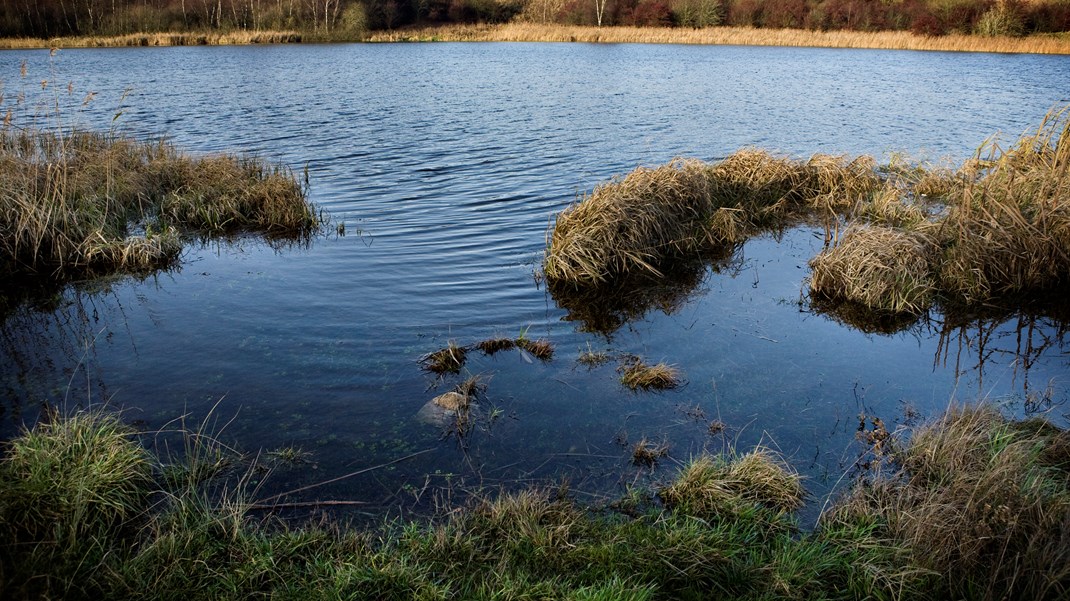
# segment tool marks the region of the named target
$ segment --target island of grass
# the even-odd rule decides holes
[[[146,142],[119,135],[80,131],[26,130],[7,126],[0,134],[0,280],[23,279],[66,281],[116,273],[143,273],[173,265],[183,246],[183,239],[249,233],[290,240],[308,238],[320,221],[307,199],[306,191],[290,170],[255,157],[227,155],[188,156],[164,141]]]
[[[953,407],[944,417],[912,431],[882,436],[867,447],[869,463],[882,467],[848,488],[823,513],[815,527],[802,528],[793,512],[803,503],[805,482],[772,451],[761,448],[745,453],[693,457],[670,482],[653,491],[633,490],[615,502],[595,507],[577,505],[564,489],[530,489],[496,495],[485,493],[435,519],[393,522],[360,531],[321,521],[311,525],[289,524],[267,516],[246,476],[265,471],[255,464],[236,469],[241,460],[202,432],[189,434],[185,460],[151,455],[114,413],[82,412],[63,417],[53,414],[5,445],[0,470],[0,592],[3,599],[252,599],[663,599],[1065,599],[1070,590],[1070,435],[1043,419],[1012,420],[983,404]]]
[[[776,157],[759,150],[742,150],[715,164],[683,159],[657,168],[643,168],[603,185],[558,215],[545,253],[544,270],[550,291],[565,306],[607,304],[623,295],[622,286],[663,286],[668,274],[711,257],[731,255],[735,247],[756,233],[812,222],[826,227],[826,248],[811,261],[810,298],[817,305],[846,305],[864,310],[879,321],[903,323],[937,305],[948,311],[967,311],[1024,303],[1066,292],[1070,280],[1070,109],[1052,111],[1036,129],[1005,149],[993,143],[982,146],[975,157],[957,170],[900,165],[881,166],[867,156],[851,160],[819,154],[805,161]]]

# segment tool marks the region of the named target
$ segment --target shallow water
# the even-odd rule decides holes
[[[1048,318],[1031,325],[1014,318],[947,328],[938,315],[894,335],[868,334],[811,311],[804,296],[807,261],[821,249],[823,232],[802,228],[749,241],[729,266],[700,274],[700,284],[663,311],[655,307],[606,336],[583,331],[539,284],[536,275],[552,216],[599,183],[641,165],[658,165],[680,155],[713,161],[747,145],[801,157],[817,152],[964,160],[995,131],[1011,141],[1056,105],[1070,103],[1070,62],[1061,57],[815,49],[565,44],[356,45],[64,50],[50,62],[46,51],[0,51],[0,71],[9,99],[20,90],[37,99],[40,79],[59,81],[64,122],[169,138],[186,151],[251,151],[309,172],[312,200],[347,232],[318,238],[307,248],[277,248],[253,239],[189,248],[179,269],[143,280],[124,279],[71,289],[49,310],[21,310],[3,324],[0,366],[4,437],[34,415],[41,400],[64,406],[111,403],[149,431],[170,427],[180,415],[193,425],[208,415],[223,439],[247,451],[296,445],[311,453],[311,463],[275,473],[266,491],[283,492],[426,451],[414,457],[292,497],[364,500],[368,514],[430,504],[432,497],[487,487],[567,480],[582,499],[617,494],[625,484],[659,478],[700,450],[776,446],[805,476],[816,504],[851,467],[860,412],[893,424],[938,412],[953,399],[995,398],[1018,412],[1039,408],[1062,420],[1069,385],[1065,327]],[[463,439],[414,418],[426,401],[456,384],[460,376],[438,380],[420,369],[419,358],[452,340],[462,344],[523,334],[556,345],[552,362],[529,361],[516,350],[489,357],[471,352],[463,375],[482,374],[488,386],[480,417]],[[676,364],[687,385],[664,393],[632,393],[619,385],[616,361],[590,370],[576,361],[589,348]],[[671,444],[670,456],[655,472],[630,466],[631,445],[643,437]],[[719,418],[728,428],[711,436],[707,423]],[[87,107],[79,105],[86,90],[98,93]],[[31,73],[17,76],[23,59]]]

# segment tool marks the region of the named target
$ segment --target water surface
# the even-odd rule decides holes
[[[448,483],[453,491],[566,480],[583,499],[616,494],[627,484],[660,478],[701,450],[775,446],[806,476],[817,502],[851,468],[859,413],[882,417],[889,425],[938,412],[954,399],[995,398],[1017,412],[1054,405],[1051,416],[1061,418],[1068,385],[1065,328],[1053,319],[1000,318],[947,326],[938,314],[893,335],[868,334],[811,311],[804,296],[808,259],[821,250],[823,232],[802,228],[750,240],[729,265],[699,274],[699,285],[663,310],[655,307],[606,336],[585,331],[540,285],[537,277],[546,233],[555,214],[599,183],[643,165],[659,165],[679,155],[713,161],[749,145],[800,158],[818,152],[963,160],[996,131],[1010,142],[1056,105],[1070,103],[1070,62],[1061,57],[852,50],[580,44],[388,44],[75,50],[0,52],[0,73],[9,99],[20,90],[37,99],[40,79],[56,80],[66,122],[168,138],[190,152],[245,150],[309,171],[311,199],[347,232],[318,238],[307,248],[278,248],[253,239],[192,246],[179,269],[142,280],[120,279],[73,288],[47,310],[22,310],[4,324],[0,372],[4,436],[33,416],[42,400],[68,407],[108,402],[150,431],[171,426],[180,415],[193,425],[209,415],[224,439],[247,451],[296,445],[311,453],[312,463],[272,475],[271,491],[282,492],[425,451],[416,457],[293,497],[363,500],[369,513],[427,503],[432,491]],[[556,345],[552,362],[528,361],[516,350],[488,357],[472,352],[462,376],[439,379],[420,370],[418,358],[445,345],[520,334]],[[475,373],[488,383],[482,417],[463,439],[414,419],[424,402]],[[590,370],[575,361],[589,348],[676,364],[687,383],[673,392],[635,394],[620,386],[616,361]],[[671,444],[670,457],[654,472],[629,465],[631,446],[642,437]],[[712,419],[728,425],[723,434],[709,434]],[[98,94],[86,108],[78,102],[87,90]],[[24,59],[30,74],[17,76]]]

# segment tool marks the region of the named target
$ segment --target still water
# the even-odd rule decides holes
[[[715,160],[749,145],[796,157],[824,153],[962,161],[994,132],[1010,142],[1055,106],[1070,103],[1070,60],[1062,57],[817,49],[559,44],[435,44],[121,49],[0,52],[0,75],[9,94],[37,89],[44,78],[72,105],[63,122],[170,139],[183,150],[251,152],[309,172],[311,200],[331,217],[330,233],[301,248],[277,248],[254,239],[191,246],[178,269],[149,278],[97,282],[72,289],[56,304],[17,311],[0,329],[0,385],[3,437],[34,417],[42,400],[67,408],[105,403],[122,408],[161,447],[180,415],[194,426],[207,416],[221,439],[248,453],[293,445],[309,453],[309,462],[273,473],[266,492],[285,492],[407,457],[402,461],[286,498],[359,500],[365,516],[429,506],[433,497],[486,488],[567,481],[581,501],[611,497],[633,482],[657,482],[699,451],[772,445],[805,475],[815,506],[851,467],[859,413],[882,418],[889,426],[939,412],[955,399],[991,398],[1019,413],[1039,408],[1064,424],[1070,376],[1065,322],[1022,316],[947,325],[939,314],[892,335],[865,333],[810,310],[805,294],[808,260],[822,249],[822,232],[803,228],[750,240],[728,266],[699,275],[698,286],[604,334],[588,332],[540,286],[538,274],[546,233],[554,215],[601,181],[681,156]],[[453,340],[462,345],[521,334],[556,345],[552,361],[529,361],[518,351],[470,355],[463,374],[439,380],[420,369],[419,358]],[[481,375],[488,386],[474,427],[461,437],[415,419],[422,405],[469,375]],[[620,384],[615,362],[589,369],[576,361],[588,349],[676,364],[687,383],[662,393],[631,393]],[[655,470],[630,465],[631,446],[643,438],[671,446]],[[90,90],[97,96],[84,108],[79,101]],[[727,429],[711,435],[714,419]]]

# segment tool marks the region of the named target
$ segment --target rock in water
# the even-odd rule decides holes
[[[451,391],[438,396],[427,402],[416,414],[416,418],[422,423],[440,426],[446,426],[454,419],[458,411],[469,407],[470,402],[468,397],[455,391]]]

